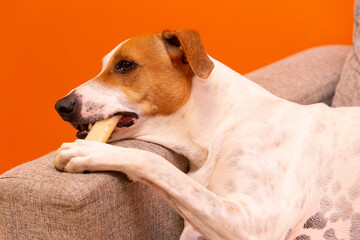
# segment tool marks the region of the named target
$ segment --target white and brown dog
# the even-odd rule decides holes
[[[186,221],[186,227],[180,239],[244,239],[279,240],[287,239],[306,240],[360,239],[360,108],[343,108],[333,109],[323,104],[303,106],[279,98],[207,55],[196,31],[182,30],[172,32],[168,31],[136,37],[121,43],[103,59],[103,68],[98,76],[78,87],[56,104],[56,108],[64,120],[68,121],[79,130],[78,137],[84,138],[94,122],[119,114],[123,115],[109,141],[130,138],[139,139],[160,144],[186,156],[190,162],[190,172],[185,174],[161,157],[153,153],[131,148],[123,148],[92,141],[78,140],[73,143],[64,143],[57,152],[54,162],[57,169],[69,172],[100,171],[112,170],[126,173],[133,179],[143,182],[162,195]]]

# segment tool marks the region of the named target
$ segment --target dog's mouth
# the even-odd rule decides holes
[[[109,118],[116,115],[122,115],[121,119],[119,121],[116,126],[114,130],[119,130],[123,128],[127,128],[130,127],[136,123],[138,119],[139,118],[137,114],[133,112],[118,112],[109,117]],[[75,136],[79,139],[85,139],[88,134],[92,128],[92,126],[98,121],[103,120],[105,119],[98,119],[87,122],[78,124],[72,124],[78,131]]]

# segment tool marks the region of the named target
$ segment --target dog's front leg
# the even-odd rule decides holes
[[[202,235],[208,239],[243,239],[244,233],[242,227],[246,222],[249,212],[246,208],[246,204],[236,204],[220,197],[207,189],[179,170],[174,166],[163,158],[156,154],[138,149],[124,148],[92,141],[78,140],[73,143],[64,143],[56,153],[54,163],[57,169],[69,172],[100,171],[110,170],[123,172],[140,181],[148,185],[163,196],[165,200],[169,202],[177,212],[195,227]]]

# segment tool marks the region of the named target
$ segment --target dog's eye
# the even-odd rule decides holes
[[[115,67],[115,71],[121,73],[125,73],[129,72],[134,69],[136,64],[130,61],[124,60],[120,61]]]

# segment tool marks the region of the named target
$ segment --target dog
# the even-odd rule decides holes
[[[222,240],[226,239],[259,240],[360,239],[360,129],[360,108],[331,108],[324,104],[301,105],[279,98],[212,58],[206,53],[198,32],[193,30],[177,30],[140,36],[124,41],[103,58],[103,66],[99,75],[75,89],[56,103],[56,109],[64,120],[69,122],[79,131],[77,135],[79,139],[72,143],[64,143],[55,154],[54,165],[58,170],[75,173],[112,170],[124,172],[132,179],[145,183],[163,197],[185,220],[185,227],[180,239],[185,240],[195,239]],[[138,139],[160,144],[187,157],[190,163],[190,170],[186,175],[157,154],[137,149],[123,148],[93,141],[83,140],[94,122],[108,118],[114,115],[123,115],[108,142],[128,138]]]

